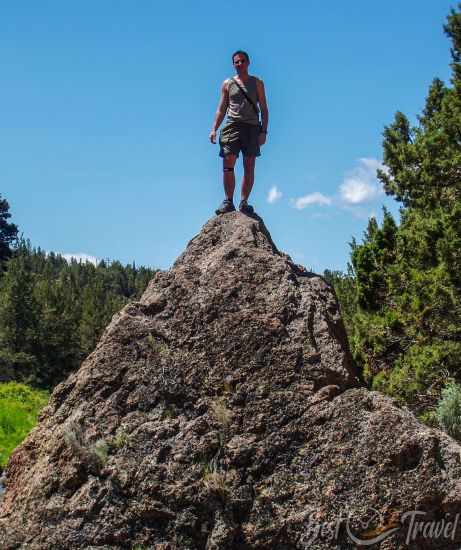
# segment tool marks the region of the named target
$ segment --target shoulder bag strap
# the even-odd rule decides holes
[[[231,79],[238,87],[245,97],[249,102],[252,106],[259,120],[259,113],[257,108],[255,104],[245,91],[240,85],[234,78],[231,78]]]

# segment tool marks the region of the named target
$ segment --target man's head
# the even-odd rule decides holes
[[[247,69],[248,66],[250,62],[248,54],[245,51],[239,50],[232,55],[232,60],[234,67],[238,70]]]

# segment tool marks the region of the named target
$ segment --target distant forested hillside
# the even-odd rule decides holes
[[[6,200],[0,198],[0,382],[12,380],[23,382],[38,388],[51,389],[81,363],[85,357],[95,346],[103,330],[113,315],[129,301],[140,297],[155,271],[151,269],[129,265],[123,266],[117,261],[101,261],[97,266],[73,260],[69,263],[61,256],[32,247],[29,241],[17,238],[18,228],[10,222],[9,205]]]

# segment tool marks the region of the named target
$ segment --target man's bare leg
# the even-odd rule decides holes
[[[250,194],[253,186],[254,180],[254,173],[256,156],[245,156],[243,160],[244,168],[244,173],[242,181],[241,194],[241,199],[246,201]]]
[[[237,156],[232,154],[229,154],[224,157],[223,162],[223,181],[225,194],[227,199],[233,200],[233,198],[235,187],[235,176],[233,168],[234,168],[236,162]],[[229,170],[230,167],[233,170]]]

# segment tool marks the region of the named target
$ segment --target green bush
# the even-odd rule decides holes
[[[446,373],[454,371],[458,364],[458,358],[461,352],[459,344],[451,342],[437,342],[429,345],[415,344],[408,349],[405,355],[401,355],[394,363],[393,368],[386,371],[379,372],[373,379],[372,388],[392,396],[398,399],[411,407],[415,406],[419,413],[421,408],[416,406],[419,394],[423,394],[436,399],[440,394],[441,389],[446,382]]]
[[[438,420],[436,411],[432,410],[429,409],[424,411],[417,416],[420,421],[428,426],[438,428],[440,427]]]
[[[49,393],[44,390],[35,390],[23,384],[14,382],[0,383],[0,468],[4,468],[12,451],[20,444],[35,425],[39,414],[41,410],[47,403],[49,399]]]
[[[437,408],[437,419],[442,428],[451,436],[457,439],[461,439],[461,385],[451,381],[442,391],[442,396]]]

